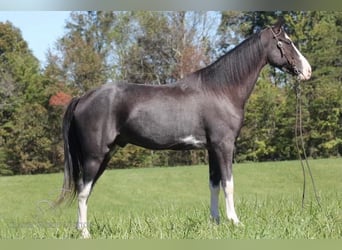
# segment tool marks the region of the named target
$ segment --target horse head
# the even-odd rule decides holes
[[[296,47],[290,38],[286,33],[283,27],[283,21],[279,21],[271,27],[266,28],[263,32],[263,40],[266,45],[267,51],[267,59],[268,63],[284,71],[297,76],[301,80],[306,80],[310,79],[311,75],[311,66],[307,60]]]

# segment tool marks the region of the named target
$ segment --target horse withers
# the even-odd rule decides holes
[[[243,122],[245,104],[251,93],[262,68],[268,64],[296,76],[301,80],[308,80],[311,75],[311,68],[308,62],[295,46],[279,22],[273,26],[266,28],[248,38],[209,66],[192,73],[175,83],[160,86],[144,85],[129,83],[106,84],[85,94],[81,97],[72,99],[66,111],[63,121],[63,131],[65,162],[64,181],[60,201],[68,197],[78,198],[78,219],[77,226],[84,238],[89,238],[90,234],[87,227],[87,201],[96,182],[104,171],[109,160],[117,147],[123,147],[129,143],[150,149],[157,150],[171,149],[176,150],[207,149],[209,157],[209,179],[211,199],[211,216],[215,221],[219,222],[218,198],[221,185],[224,192],[227,218],[235,223],[240,223],[235,211],[233,196],[234,189],[232,167],[234,144]]]

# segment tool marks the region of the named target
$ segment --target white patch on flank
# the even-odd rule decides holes
[[[233,176],[231,176],[231,180],[226,181],[226,183],[224,184],[222,183],[223,190],[224,190],[226,205],[226,211],[228,219],[233,221],[235,225],[236,224],[239,224],[240,222],[237,216],[235,211],[233,195],[234,189]]]
[[[310,79],[312,70],[311,71],[311,67],[308,61],[307,60],[296,47],[293,43],[291,43],[294,49],[298,55],[299,55],[302,66],[302,71],[300,75],[299,74],[299,79],[302,80],[306,80]],[[285,37],[291,41],[292,41],[288,36],[285,32]]]
[[[78,194],[78,216],[77,229],[80,230],[83,238],[90,238],[90,234],[87,228],[87,200],[90,194],[91,189],[92,185],[92,182],[88,182],[90,183],[85,184],[82,191]]]
[[[181,139],[181,141],[187,144],[195,145],[196,146],[202,143],[202,141],[198,140],[192,135],[188,136],[184,138]]]

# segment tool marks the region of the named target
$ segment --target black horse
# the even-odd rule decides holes
[[[64,182],[60,202],[69,195],[73,198],[77,195],[79,208],[77,227],[85,238],[90,237],[87,227],[87,201],[94,185],[104,171],[106,166],[117,146],[123,147],[129,143],[151,149],[158,150],[168,149],[181,150],[204,148],[208,150],[209,160],[209,171],[211,202],[211,215],[215,221],[219,221],[218,197],[221,183],[225,196],[227,217],[235,223],[240,223],[234,208],[232,163],[234,144],[243,122],[245,104],[251,93],[261,70],[267,63],[296,76],[301,80],[308,80],[311,75],[311,68],[308,62],[297,49],[285,32],[280,21],[272,27],[268,27],[258,33],[254,34],[212,64],[187,76],[176,83],[160,86],[130,84],[126,83],[106,84],[90,92],[79,98],[74,98],[70,103],[64,116],[63,127],[65,161]]]

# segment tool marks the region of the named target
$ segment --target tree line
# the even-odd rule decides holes
[[[248,36],[274,23],[280,15],[286,20],[286,30],[302,53],[306,56],[312,66],[313,74],[309,81],[301,83],[302,95],[303,134],[308,157],[334,157],[342,155],[342,12],[306,11],[243,12],[239,11],[209,12],[181,11],[165,12],[137,11],[116,12],[90,11],[88,12],[72,12],[65,23],[65,33],[47,53],[45,65],[41,66],[30,50],[19,29],[9,22],[0,23],[0,175],[47,173],[61,171],[63,167],[63,143],[61,135],[61,121],[66,105],[72,96],[79,96],[91,89],[106,83],[114,83],[118,80],[143,84],[171,84],[189,73],[209,64],[232,48]],[[270,67],[266,67],[261,73],[260,77],[247,105],[244,125],[236,144],[235,161],[261,161],[297,159],[295,143],[295,114],[296,102],[294,89],[296,79]],[[188,151],[153,151],[129,145],[115,154],[109,165],[110,168],[117,168],[184,165],[208,163],[206,150]]]

